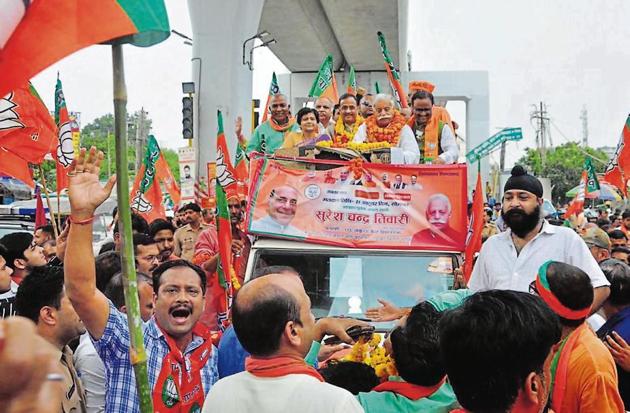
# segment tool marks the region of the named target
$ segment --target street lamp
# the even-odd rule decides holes
[[[250,71],[254,70],[253,69],[253,50],[260,47],[265,47],[270,44],[277,43],[275,39],[264,40],[263,38],[271,34],[265,30],[263,31],[247,39],[243,42],[242,49],[242,64],[247,65]],[[249,58],[248,62],[246,59],[246,45],[251,41],[256,40],[254,39],[259,39],[262,43],[261,45],[255,46],[250,49]]]

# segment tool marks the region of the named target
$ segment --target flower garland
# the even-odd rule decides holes
[[[376,116],[372,115],[365,121],[367,130],[367,142],[376,142],[387,141],[393,146],[397,146],[402,128],[406,125],[406,119],[396,110],[392,119],[388,126],[384,128],[378,126]]]
[[[359,115],[357,115],[356,120],[350,132],[346,131],[342,116],[339,116],[335,124],[334,133],[333,139],[335,144],[345,145],[352,140],[357,132],[359,127],[365,120]]]
[[[386,354],[386,350],[381,346],[382,336],[375,332],[370,338],[360,337],[353,346],[350,353],[342,360],[349,361],[353,361],[366,364],[374,368],[376,374],[381,381],[385,381],[390,376],[398,375],[394,362],[389,355]]]

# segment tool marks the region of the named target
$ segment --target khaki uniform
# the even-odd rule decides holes
[[[62,370],[64,378],[64,393],[62,400],[61,413],[83,413],[87,412],[85,391],[84,390],[73,363],[73,351],[66,345],[60,355],[60,361],[62,366]]]
[[[174,237],[175,244],[174,251],[174,255],[191,262],[194,254],[194,247],[200,232],[209,227],[201,222],[200,226],[196,231],[188,224],[176,230]]]

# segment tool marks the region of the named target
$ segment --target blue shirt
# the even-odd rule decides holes
[[[219,343],[218,368],[219,379],[241,372],[245,370],[245,359],[250,355],[242,346],[236,335],[236,334],[232,325],[230,325],[224,332]]]
[[[95,347],[105,366],[107,386],[105,400],[105,412],[111,413],[130,412],[139,412],[139,402],[136,389],[135,376],[129,355],[130,337],[126,315],[122,313],[110,302],[109,315],[105,329],[102,336],[99,340],[92,339]],[[149,385],[153,390],[160,372],[163,360],[169,352],[169,347],[161,331],[157,326],[154,317],[142,325],[144,346],[147,354],[147,361]],[[213,346],[211,355],[201,371],[201,377],[204,394],[208,393],[213,384],[218,380],[217,361],[217,349]],[[203,343],[203,338],[193,335],[193,339],[184,352],[184,357],[189,357],[191,353]]]

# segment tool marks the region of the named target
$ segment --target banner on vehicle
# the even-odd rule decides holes
[[[467,225],[466,165],[435,166],[431,165],[409,166],[337,161],[311,161],[316,170],[293,167],[287,162],[255,156],[250,165],[250,202],[247,218],[248,233],[350,247],[464,251]],[[333,169],[322,170],[324,164]]]

